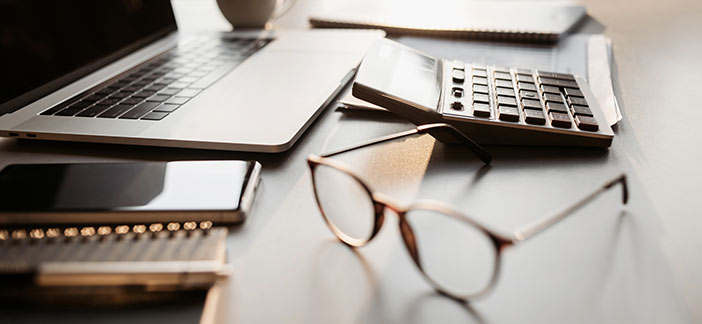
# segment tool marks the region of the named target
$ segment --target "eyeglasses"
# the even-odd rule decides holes
[[[503,249],[529,239],[554,225],[607,190],[618,184],[622,185],[622,200],[625,205],[628,199],[626,176],[622,174],[606,182],[599,188],[562,210],[527,225],[508,235],[499,233],[437,201],[418,201],[405,208],[398,205],[381,193],[375,192],[357,175],[341,162],[329,157],[375,144],[414,135],[428,133],[433,136],[446,133],[467,147],[487,165],[492,157],[477,144],[448,124],[431,124],[417,127],[416,129],[383,137],[358,145],[319,156],[310,154],[308,162],[311,172],[315,197],[324,221],[338,239],[352,247],[364,246],[376,236],[383,224],[386,210],[390,210],[399,216],[399,227],[403,241],[411,258],[425,279],[441,294],[462,301],[485,295],[493,288],[498,276]]]

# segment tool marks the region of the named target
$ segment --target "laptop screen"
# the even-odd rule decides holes
[[[170,0],[70,0],[53,1],[41,0],[1,0],[0,5],[0,77],[0,115],[11,109],[31,102],[77,79],[176,29],[176,24]]]

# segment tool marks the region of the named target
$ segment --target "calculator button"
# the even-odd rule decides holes
[[[522,99],[523,110],[524,109],[534,109],[541,110],[542,108],[541,103],[539,100],[527,99]]]
[[[473,106],[473,115],[477,117],[490,117],[490,107],[488,104],[480,103],[475,103]]]
[[[574,81],[565,80],[549,78],[539,77],[539,82],[545,85],[549,85],[558,87],[571,88],[576,88],[577,90],[578,86],[577,83]]]
[[[486,85],[487,87],[487,78],[483,77],[480,77],[474,76],[472,79],[473,84]]]
[[[478,102],[489,103],[489,96],[485,94],[475,93],[473,95],[473,100],[474,102]]]
[[[549,115],[551,119],[551,125],[555,127],[564,128],[570,128],[572,123],[568,115],[564,113],[556,112],[549,112]]]
[[[529,109],[524,111],[525,117],[525,122],[529,124],[531,124],[544,125],[546,121],[542,110],[535,110]]]
[[[518,74],[517,77],[517,81],[521,81],[533,83],[534,81],[533,77],[529,75]]]
[[[475,76],[483,77],[487,77],[487,71],[483,69],[473,69],[472,75]]]
[[[518,108],[505,106],[500,106],[499,109],[499,119],[504,121],[508,121],[515,122],[519,121],[519,112]]]
[[[495,85],[496,87],[511,88],[509,89],[513,88],[513,85],[511,81],[505,80],[495,80]]]
[[[509,73],[501,72],[495,72],[495,79],[502,80],[506,80],[511,81],[512,79],[510,74]]]
[[[555,112],[566,113],[569,111],[568,110],[564,104],[552,102],[547,102],[546,105],[548,112]]]
[[[533,71],[528,69],[517,68],[516,71],[518,74],[527,75],[531,76],[533,73]]]
[[[568,100],[568,104],[572,106],[573,105],[588,106],[588,105],[587,101],[583,98],[579,97],[568,97],[567,102]]]
[[[518,82],[518,88],[520,89],[532,91],[536,91],[536,87],[534,83],[524,82]]]
[[[463,104],[459,101],[455,101],[450,105],[451,109],[456,110],[463,110]]]
[[[497,95],[508,96],[515,96],[514,90],[510,88],[496,88],[496,93]]]
[[[520,90],[519,93],[521,98],[529,99],[533,99],[538,100],[539,98],[537,92],[525,90]]]
[[[545,93],[543,97],[546,102],[553,102],[562,103],[563,101],[561,96],[559,95],[552,94],[548,93]]]
[[[488,87],[485,85],[474,84],[473,86],[473,90],[474,92],[487,94],[488,92]]]
[[[459,98],[463,97],[463,90],[462,88],[454,87],[452,90],[452,95],[457,98]]]
[[[575,116],[581,115],[582,116],[593,116],[592,111],[588,108],[590,107],[576,105],[572,105],[571,108],[571,113]]]
[[[465,75],[464,71],[455,69],[453,70],[452,71],[452,75],[453,81],[459,83],[463,83],[465,79]]]
[[[543,93],[560,94],[559,88],[554,86],[542,85],[541,84],[541,89]]]
[[[497,100],[498,105],[503,106],[512,106],[516,107],[517,106],[517,102],[515,98],[513,97],[503,96],[499,96],[498,95]]]
[[[509,68],[503,67],[495,67],[492,69],[496,72],[508,73],[509,75],[510,71],[509,73]]]
[[[537,75],[541,77],[552,78],[556,79],[569,80],[575,80],[573,75],[569,74],[559,73],[547,72],[541,71],[537,71]]]
[[[584,97],[583,93],[580,90],[576,89],[569,88],[565,88],[565,90],[564,91],[567,96],[572,97],[570,96],[580,97]]]
[[[598,130],[598,126],[597,122],[594,117],[586,116],[576,116],[575,118],[575,122],[578,128],[582,130],[592,131],[596,131]]]
[[[464,70],[465,68],[465,64],[462,62],[457,60],[453,60],[452,63],[453,68],[459,70]]]

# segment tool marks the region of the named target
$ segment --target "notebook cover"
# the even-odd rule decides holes
[[[555,42],[585,17],[586,11],[583,6],[565,3],[520,2],[502,1],[495,2],[477,1],[412,1],[390,0],[389,1],[357,2],[331,8],[311,15],[309,19],[312,26],[322,28],[380,28],[391,34],[407,34],[477,39],[549,42]]]

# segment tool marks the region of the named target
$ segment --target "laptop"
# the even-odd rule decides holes
[[[353,75],[364,54],[375,40],[384,36],[382,31],[337,30],[263,31],[192,34],[179,34],[170,0],[131,1],[115,0],[69,0],[54,2],[34,0],[10,0],[0,3],[0,67],[2,84],[0,88],[0,136],[18,138],[262,152],[280,152],[289,149]]]

